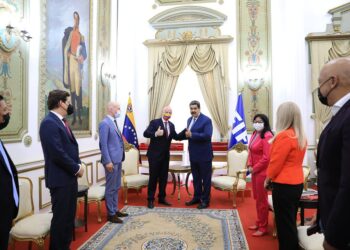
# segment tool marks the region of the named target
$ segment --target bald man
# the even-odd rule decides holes
[[[328,62],[321,70],[319,80],[319,100],[323,104],[331,107],[332,119],[325,128],[320,136],[317,153],[319,204],[317,225],[324,234],[325,238],[323,243],[324,249],[350,249],[350,58],[341,58]]]
[[[121,179],[122,161],[124,161],[125,156],[123,139],[116,120],[120,117],[120,105],[116,102],[110,102],[107,106],[107,114],[106,116],[99,125],[99,131],[100,141],[99,145],[101,152],[101,162],[105,169],[106,182],[105,197],[107,212],[108,212],[107,219],[109,222],[116,223],[124,223],[119,217],[125,217],[129,215],[118,210],[118,191],[121,185]]]
[[[163,107],[162,118],[152,120],[147,128],[144,132],[144,137],[151,139],[147,154],[149,165],[149,170],[150,176],[148,186],[148,208],[154,208],[154,197],[156,190],[157,184],[157,180],[159,180],[159,186],[158,201],[159,203],[168,206],[172,205],[165,199],[166,195],[166,187],[168,175],[170,154],[170,146],[172,139],[178,139],[180,135],[176,133],[174,124],[169,121],[172,114],[172,110],[170,106]],[[184,137],[184,130],[183,135]]]

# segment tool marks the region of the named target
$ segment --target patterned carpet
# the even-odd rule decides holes
[[[124,250],[128,249],[133,250],[139,249],[146,250],[182,250],[187,249],[196,250],[213,249],[218,250],[225,249],[249,249],[246,240],[241,224],[237,210],[209,209],[200,210],[189,208],[159,208],[149,209],[145,207],[129,206],[123,209],[123,211],[129,213],[129,217],[123,218],[124,224],[119,224],[107,223],[98,231],[83,245],[79,249],[83,250],[88,249],[103,249]]]

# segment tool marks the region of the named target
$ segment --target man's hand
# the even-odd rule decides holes
[[[248,170],[252,175],[253,173],[253,167],[252,166],[248,166]]]
[[[161,127],[160,125],[158,129],[155,133],[155,135],[156,137],[163,136],[164,132],[161,128]]]
[[[324,250],[336,250],[338,249],[332,246],[325,240],[324,239],[323,246]]]
[[[75,174],[79,177],[82,177],[84,173],[84,169],[85,168],[81,167],[80,168],[77,174]]]
[[[271,188],[271,179],[267,177],[264,182],[264,187],[266,190],[270,190]]]
[[[191,138],[192,136],[192,134],[190,130],[186,129],[185,136],[186,134],[186,138]]]
[[[108,163],[106,166],[106,168],[108,172],[112,172],[113,170],[113,163]]]

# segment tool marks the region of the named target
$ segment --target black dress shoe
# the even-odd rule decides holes
[[[108,221],[112,223],[117,223],[121,224],[124,222],[122,220],[115,215],[112,216],[108,215],[107,218]]]
[[[192,205],[201,203],[200,200],[193,199],[187,202],[185,202],[186,207],[187,206],[191,206]]]
[[[151,209],[155,208],[154,207],[154,201],[148,201],[148,203],[147,207]]]
[[[117,211],[115,215],[118,217],[127,217],[129,214],[122,212],[118,211],[118,213]]]
[[[167,206],[171,206],[171,203],[167,202],[164,198],[163,200],[159,200],[159,202],[157,203],[162,204]]]
[[[209,207],[209,203],[205,203],[204,202],[200,203],[197,207],[199,209],[204,209]]]

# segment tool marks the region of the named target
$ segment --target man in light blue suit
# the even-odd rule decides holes
[[[124,223],[119,217],[125,217],[129,215],[118,210],[118,192],[121,185],[122,160],[123,162],[125,157],[123,139],[116,120],[120,115],[120,105],[116,102],[110,102],[107,106],[107,116],[103,119],[99,125],[99,129],[100,141],[99,145],[101,152],[101,161],[105,169],[106,179],[106,186],[105,195],[106,205],[108,213],[107,220],[113,223]]]

